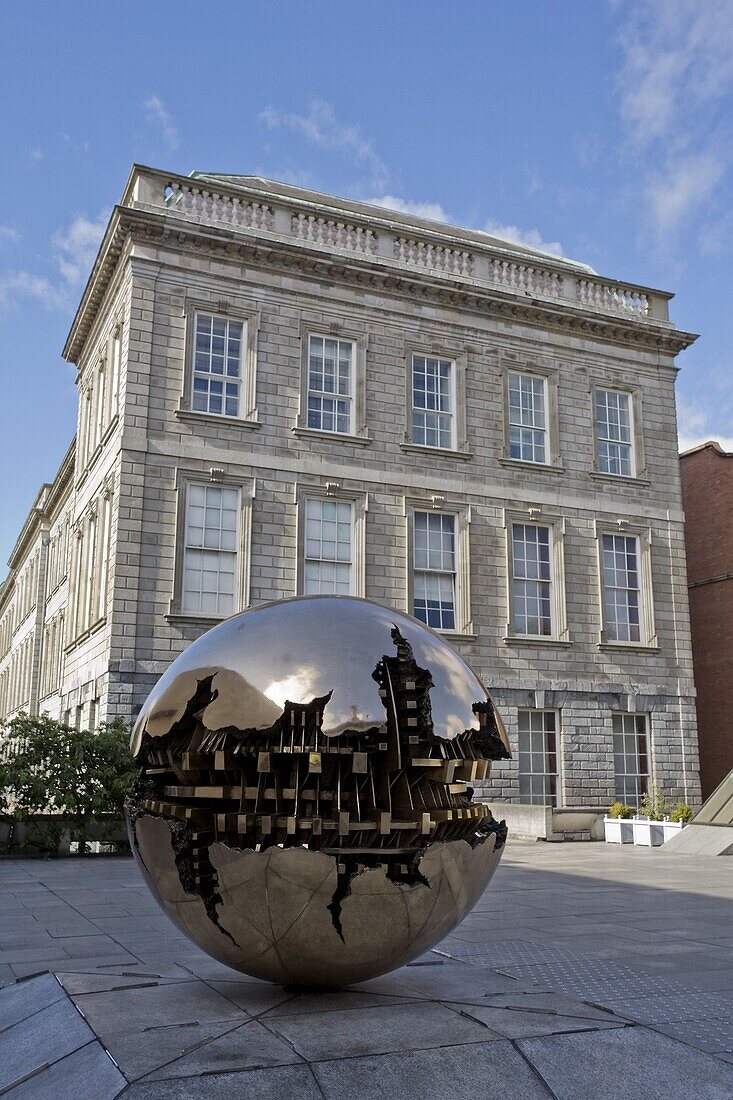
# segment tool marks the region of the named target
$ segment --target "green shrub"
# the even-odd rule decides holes
[[[686,802],[678,801],[669,814],[671,821],[688,823],[694,818],[694,812]]]
[[[610,808],[608,816],[612,818],[625,819],[632,817],[633,813],[633,809],[620,801],[616,801]]]
[[[27,843],[51,854],[55,853],[60,838],[65,830],[69,830],[71,841],[85,842],[88,824],[113,817],[121,821],[123,803],[138,772],[131,759],[129,749],[129,727],[119,719],[94,731],[77,730],[44,716],[31,717],[21,713],[2,732],[3,753],[0,762],[0,813],[28,826]],[[38,823],[38,815],[55,815],[59,822]]]
[[[647,817],[651,820],[655,821],[659,821],[663,820],[666,810],[666,800],[660,788],[653,784],[648,791],[643,795],[639,808],[640,815]]]

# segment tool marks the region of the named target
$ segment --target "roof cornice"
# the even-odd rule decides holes
[[[64,358],[77,363],[115,269],[126,240],[165,239],[176,247],[186,246],[220,255],[224,253],[255,264],[317,271],[348,282],[378,286],[395,293],[437,299],[485,313],[492,313],[593,335],[622,344],[653,347],[674,355],[691,344],[697,335],[676,329],[665,318],[596,307],[592,295],[610,292],[637,298],[650,294],[663,306],[673,295],[620,282],[606,283],[580,266],[539,255],[522,257],[527,262],[532,258],[550,278],[579,279],[590,290],[591,302],[534,291],[507,287],[462,273],[412,264],[372,250],[326,245],[282,231],[265,202],[277,199],[287,207],[316,205],[321,216],[329,212],[320,201],[329,197],[282,185],[282,192],[268,191],[263,180],[227,186],[220,182],[205,193],[214,205],[228,191],[232,202],[231,194],[248,194],[261,220],[246,225],[215,224],[214,216],[200,218],[162,200],[165,194],[201,193],[215,177],[200,175],[194,179],[134,166],[120,206],[115,207],[64,348]],[[426,247],[449,248],[456,245],[493,256],[501,251],[490,239],[475,241],[475,234],[408,216],[398,215],[364,204],[353,203],[337,208],[356,224],[359,219],[379,231],[410,226],[428,240]],[[264,226],[261,216],[264,209],[270,220]],[[536,272],[540,269],[519,267],[520,271]]]

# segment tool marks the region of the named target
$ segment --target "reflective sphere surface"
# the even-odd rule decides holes
[[[159,904],[190,938],[225,964],[249,974],[285,984],[336,987],[373,977],[404,964],[438,942],[462,919],[483,892],[499,860],[506,833],[483,804],[473,802],[470,781],[487,777],[491,761],[509,756],[505,731],[480,680],[441,637],[412,617],[356,598],[319,596],[280,601],[235,616],[206,633],[177,658],[150,694],[133,732],[132,750],[143,770],[135,793],[126,806],[133,853]]]

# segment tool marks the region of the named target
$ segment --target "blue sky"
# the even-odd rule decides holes
[[[6,3],[0,47],[0,136],[4,153],[0,197],[0,326],[2,506],[0,562],[5,562],[40,483],[52,477],[75,429],[74,369],[60,359],[61,349],[109,211],[120,197],[132,161],[186,173],[192,170],[261,174],[356,198],[376,200],[563,252],[610,276],[675,291],[672,319],[703,337],[679,359],[680,438],[686,447],[713,436],[733,451],[733,391],[729,379],[733,344],[731,164],[733,149],[733,0],[565,0],[549,4],[543,0],[371,0],[360,4],[342,1],[178,0],[175,5],[68,0]]]

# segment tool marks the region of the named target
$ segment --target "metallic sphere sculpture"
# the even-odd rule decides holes
[[[140,869],[164,911],[201,948],[233,969],[286,985],[339,987],[389,972],[432,947],[460,921],[480,897],[499,861],[507,830],[483,804],[472,802],[471,780],[486,778],[491,761],[510,756],[505,731],[481,682],[441,637],[416,619],[358,598],[320,596],[278,601],[235,616],[203,635],[176,659],[149,696],[133,732],[132,753],[143,769],[134,795],[126,805],[131,844]]]

